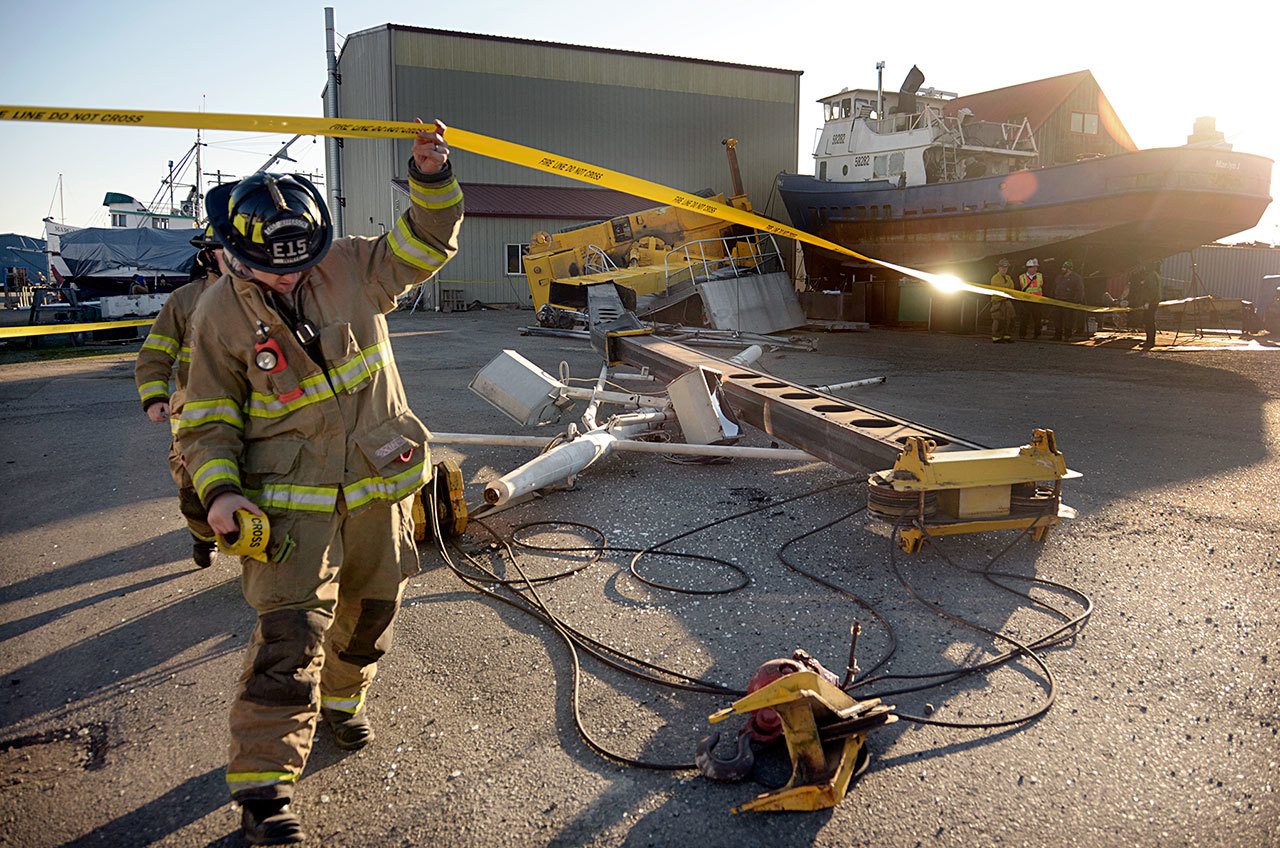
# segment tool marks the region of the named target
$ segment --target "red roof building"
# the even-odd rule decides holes
[[[945,103],[944,114],[953,115],[966,108],[978,119],[1000,122],[1018,122],[1027,119],[1034,135],[1039,153],[1037,165],[1065,164],[1086,157],[1111,155],[1136,150],[1135,144],[1090,71],[1084,70],[956,98]]]

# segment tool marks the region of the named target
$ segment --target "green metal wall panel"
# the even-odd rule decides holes
[[[754,98],[789,104],[794,96],[792,81],[798,76],[794,72],[686,61],[673,57],[635,55],[549,44],[532,44],[404,30],[392,30],[394,62],[397,66],[494,74],[502,76],[637,87],[692,94],[704,94],[735,97],[749,91]]]
[[[393,89],[389,30],[382,28],[351,36],[344,44],[338,67],[342,82],[339,88],[339,113],[341,117],[384,119],[392,118]],[[370,191],[369,186],[386,186],[395,174],[393,160],[398,150],[390,140],[362,139],[343,139],[342,152],[346,231],[352,235],[377,235],[380,231],[379,224],[388,225],[395,219],[390,213],[390,196],[384,191]]]
[[[400,67],[395,71],[399,113],[407,117],[438,118],[466,129],[582,160],[682,189],[726,191],[730,185],[722,139],[739,138],[738,156],[747,193],[759,203],[767,197],[778,170],[795,168],[797,145],[794,104],[589,83],[513,78],[499,75]],[[460,179],[493,183],[533,185],[583,185],[561,177],[458,151],[455,160]],[[409,141],[398,142],[407,157]]]
[[[722,139],[736,136],[745,189],[758,209],[766,206],[778,171],[795,169],[798,155],[799,74],[792,72],[725,66],[691,61],[395,30],[383,27],[348,36],[341,61],[343,115],[406,120],[439,117],[448,124],[587,161],[687,191],[731,189]],[[504,275],[505,244],[526,242],[533,230],[558,230],[575,222],[472,217],[464,224],[461,253],[443,272],[485,302],[529,301],[525,279]],[[390,188],[390,179],[406,177],[409,141],[348,141],[343,152],[348,232],[375,236],[393,222],[404,199]],[[455,150],[453,160],[459,181],[523,185],[583,185],[567,179]],[[365,50],[360,42],[377,39],[386,47]]]

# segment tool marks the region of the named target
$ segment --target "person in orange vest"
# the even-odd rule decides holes
[[[992,343],[1013,343],[1013,334],[1015,319],[1014,300],[992,295],[990,307],[992,326]],[[990,286],[1014,290],[1015,282],[1009,273],[1009,261],[1003,258],[999,260],[997,273],[990,280]]]
[[[1020,276],[1018,282],[1018,290],[1039,298],[1044,297],[1044,276],[1038,271],[1039,264],[1037,259],[1031,257],[1026,264],[1026,270]],[[1030,330],[1032,338],[1039,338],[1041,331],[1041,308],[1039,304],[1023,302],[1022,306],[1021,315],[1020,337],[1026,339]]]

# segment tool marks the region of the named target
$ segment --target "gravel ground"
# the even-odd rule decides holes
[[[1040,545],[1021,544],[1000,561],[1002,570],[1074,585],[1097,605],[1084,634],[1043,654],[1057,683],[1057,705],[1040,720],[1005,731],[953,730],[901,722],[871,735],[872,765],[835,810],[800,814],[729,814],[760,786],[710,784],[689,771],[644,771],[604,760],[583,743],[573,725],[573,678],[564,645],[541,623],[469,590],[427,549],[369,703],[380,738],[370,749],[344,757],[322,731],[296,803],[317,845],[395,845],[1266,846],[1280,844],[1278,641],[1280,382],[1275,351],[1144,353],[877,330],[817,336],[818,352],[768,354],[761,364],[783,377],[812,384],[886,374],[887,384],[856,391],[859,401],[992,446],[1022,444],[1035,426],[1053,427],[1071,466],[1086,474],[1066,491],[1081,514]],[[0,846],[239,845],[238,818],[223,788],[226,715],[253,616],[240,595],[235,562],[223,557],[208,571],[194,571],[164,460],[166,432],[143,419],[132,386],[132,350],[64,360],[0,354],[0,430],[6,446],[0,481]],[[586,472],[574,486],[493,517],[498,534],[533,520],[594,524],[617,546],[641,547],[752,506],[762,511],[681,540],[675,547],[736,562],[753,581],[735,594],[694,597],[649,588],[629,576],[626,556],[613,556],[541,589],[549,605],[575,626],[650,661],[739,688],[761,662],[801,647],[839,669],[851,620],[862,617],[861,661],[866,667],[888,647],[887,633],[851,602],[782,567],[776,548],[860,506],[856,484],[779,506],[772,503],[846,478],[825,464],[674,465],[655,456],[622,455]],[[519,432],[464,386],[501,347],[514,347],[551,372],[564,359],[578,376],[594,376],[599,362],[585,342],[517,336],[528,312],[394,316],[395,349],[412,404],[433,430]],[[909,596],[890,567],[887,529],[859,514],[792,547],[797,564],[868,599],[892,622],[900,645],[889,670],[902,674],[966,665],[996,650],[992,639],[936,616]],[[580,712],[591,733],[615,752],[665,763],[689,762],[708,715],[732,699],[656,688],[584,661]],[[1049,612],[934,557],[899,557],[901,572],[918,592],[991,629],[1027,640],[1057,625]],[[1025,663],[889,700],[907,711],[960,722],[1011,718],[1044,703],[1044,680]],[[437,447],[437,456],[460,459],[473,502],[485,481],[527,460],[527,449]],[[733,576],[721,566],[658,558],[641,563],[647,576],[695,587],[724,586]],[[1008,534],[948,543],[955,563],[976,568],[1013,538]],[[530,531],[538,543],[581,544],[582,534],[555,525]],[[566,561],[531,553],[521,560],[532,574],[563,570]],[[1033,595],[1071,614],[1078,599],[1038,588]],[[476,528],[467,543],[483,554],[487,537]],[[786,769],[774,760],[761,773],[777,780]]]

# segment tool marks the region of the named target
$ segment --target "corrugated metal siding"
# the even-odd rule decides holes
[[[1256,303],[1261,301],[1264,285],[1262,276],[1280,274],[1280,249],[1207,245],[1194,250],[1194,256],[1201,291],[1221,298],[1250,300]],[[1164,260],[1161,267],[1166,299],[1190,294],[1191,268],[1192,254],[1182,253]],[[1279,281],[1269,281],[1268,291],[1274,291]]]
[[[721,192],[730,186],[722,138],[739,138],[738,154],[746,192],[759,204],[767,197],[778,171],[795,167],[798,137],[794,130],[795,104],[716,96],[687,94],[646,88],[569,82],[417,68],[397,68],[400,115],[439,116],[442,120],[475,131],[603,166],[688,191],[710,188]],[[457,150],[454,161],[461,178],[477,182],[534,185],[583,185],[565,178]],[[401,141],[398,146],[407,159],[410,142]]]
[[[439,117],[448,124],[566,155],[690,191],[727,191],[731,185],[721,139],[736,136],[745,189],[758,207],[765,206],[779,170],[794,170],[798,152],[799,82],[798,74],[708,65],[666,58],[633,56],[378,28],[348,37],[342,60],[344,115],[403,119]],[[445,271],[446,278],[464,281],[471,298],[500,303],[529,297],[524,279],[505,276],[505,244],[527,242],[533,230],[557,230],[573,222],[475,218],[465,223],[460,254]],[[410,141],[348,141],[344,169],[348,232],[373,235],[394,221],[396,201],[390,179],[406,177]],[[517,185],[582,186],[578,182],[455,150],[452,159],[462,181]],[[362,42],[376,38],[391,43],[386,54],[364,47]],[[378,76],[393,55],[398,63],[389,78]]]
[[[738,97],[749,91],[757,99],[790,104],[795,74],[751,69],[738,66],[719,66],[688,62],[666,57],[624,55],[541,44],[525,44],[398,30],[393,32],[395,63],[400,66],[463,71],[511,77],[634,87],[641,86],[682,93]]]
[[[378,225],[390,226],[394,222],[389,196],[384,192],[370,190],[369,186],[385,186],[393,176],[396,147],[390,140],[344,139],[342,149],[346,231],[351,235],[376,235],[382,231]],[[342,117],[384,119],[393,119],[390,30],[383,28],[352,35],[344,43],[339,65],[342,82],[339,88],[339,112]]]

